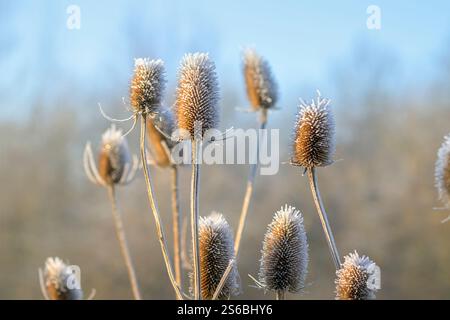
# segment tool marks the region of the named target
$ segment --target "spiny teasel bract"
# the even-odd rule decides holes
[[[72,271],[60,258],[56,257],[54,258],[50,257],[45,261],[44,278],[44,285],[49,299],[54,300],[81,300],[83,297],[83,293],[79,286],[78,280],[72,272]]]
[[[330,165],[333,161],[332,157],[335,150],[335,126],[329,99],[322,99],[319,92],[317,100],[313,100],[310,105],[301,101],[294,131],[294,136],[293,151],[291,161],[293,165],[301,166],[307,168],[317,167]]]
[[[274,106],[278,99],[278,87],[268,63],[264,58],[259,55],[252,49],[245,49],[243,55],[243,71],[246,85],[247,95],[252,107],[255,111],[261,108],[268,109]]]
[[[450,134],[444,137],[444,141],[438,151],[437,156],[437,160],[435,166],[435,184],[439,195],[439,199],[443,202],[446,207],[450,207]]]
[[[176,94],[175,111],[177,120],[178,128],[189,133],[191,139],[196,138],[194,134],[201,134],[201,138],[206,131],[217,127],[219,119],[219,112],[218,108],[219,94],[218,82],[214,64],[207,54],[203,53],[195,53],[193,54],[187,54],[183,57],[179,71],[178,84]],[[201,132],[193,132],[199,129],[201,125]]]
[[[233,243],[233,233],[228,223],[225,219],[222,214],[214,212],[207,217],[200,217],[199,226],[199,245],[200,263],[201,285],[201,291],[202,299],[212,299],[216,289],[221,279],[231,260],[235,259]],[[237,295],[240,291],[240,280],[236,265],[234,264],[228,277],[218,297],[220,299],[227,299],[232,295]],[[191,282],[193,280],[191,274]]]
[[[171,135],[175,129],[174,117],[170,110],[166,109],[161,111],[153,117],[147,117],[147,132],[149,144],[154,161],[157,166],[161,167],[165,167],[170,166],[172,162],[170,156],[170,151],[175,144],[175,141],[171,139]]]
[[[126,139],[123,136],[121,129],[116,129],[114,124],[104,132],[102,136],[101,151],[100,149],[98,164],[100,177],[109,185],[118,183],[122,180],[126,167],[131,170],[132,163],[132,159]]]
[[[336,299],[341,300],[366,300],[375,299],[375,293],[377,289],[371,288],[368,284],[371,275],[375,272],[376,264],[366,256],[359,256],[356,251],[344,257],[344,262],[341,267],[336,273],[337,277],[335,281],[336,287]]]
[[[263,243],[262,256],[260,262],[259,280],[265,289],[278,292],[288,292],[297,293],[303,288],[307,273],[308,263],[308,245],[307,238],[303,223],[303,218],[300,212],[293,207],[285,205],[276,213],[266,232]]]
[[[145,58],[139,58],[135,60],[135,67],[130,86],[130,102],[134,112],[144,114],[152,114],[157,113],[160,106],[166,81],[165,78],[165,72],[163,60],[152,60]]]

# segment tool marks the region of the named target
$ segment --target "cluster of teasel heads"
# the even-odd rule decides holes
[[[132,114],[129,118],[121,120],[109,118],[101,108],[102,114],[111,121],[133,121],[131,129],[125,134],[113,125],[102,136],[100,150],[96,161],[90,142],[86,146],[83,159],[86,173],[91,182],[107,188],[120,247],[127,270],[134,298],[141,299],[139,288],[116,199],[116,186],[130,183],[141,166],[143,170],[148,199],[156,226],[157,236],[168,275],[177,299],[227,299],[242,292],[241,281],[237,268],[239,248],[252,194],[258,163],[251,165],[236,236],[222,214],[214,213],[206,217],[199,217],[199,183],[200,167],[196,160],[199,155],[205,132],[219,125],[219,86],[214,64],[207,54],[196,53],[183,56],[179,70],[175,104],[172,109],[163,106],[162,99],[166,85],[164,63],[160,60],[136,59],[130,86],[130,102]],[[334,124],[329,100],[321,99],[320,95],[309,104],[302,101],[294,130],[294,140],[291,161],[293,165],[303,167],[308,174],[312,193],[336,269],[336,298],[341,299],[370,299],[375,297],[375,289],[369,288],[368,283],[375,265],[369,258],[351,253],[341,262],[317,185],[316,168],[333,164],[334,142]],[[258,287],[274,293],[278,299],[284,299],[287,293],[300,293],[305,286],[309,257],[307,236],[300,211],[285,204],[274,216],[264,237],[261,253],[259,279],[254,279]],[[274,110],[278,99],[278,87],[267,61],[253,50],[245,50],[243,57],[243,72],[251,111],[258,113],[261,130],[266,127],[269,110]],[[180,229],[182,218],[179,202],[178,164],[174,163],[171,157],[171,151],[177,141],[182,139],[191,140],[192,150],[191,204],[190,209],[191,242],[190,257],[185,253]],[[172,206],[173,260],[168,248],[164,229],[155,197],[148,164],[163,168],[170,168],[172,173]],[[82,290],[72,291],[67,288],[67,266],[58,258],[48,258],[41,282],[46,297],[53,299],[82,299]],[[141,119],[140,142],[140,166],[137,157],[130,153],[125,136],[136,126],[138,119]],[[183,260],[188,260],[189,269],[190,291],[183,288]],[[149,141],[151,156],[147,154],[146,137]]]

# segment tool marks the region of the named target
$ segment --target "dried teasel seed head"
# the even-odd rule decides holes
[[[332,158],[335,150],[335,130],[334,119],[329,105],[330,100],[326,99],[322,99],[319,92],[317,100],[313,100],[311,104],[307,104],[302,101],[297,117],[294,133],[293,154],[292,152],[291,163],[295,165],[307,168],[317,167],[329,165],[334,162]]]
[[[162,60],[150,60],[146,58],[135,59],[135,68],[130,87],[130,99],[131,105],[135,112],[146,114],[152,114],[157,112],[160,106],[166,81],[165,76],[164,64]]]
[[[127,166],[131,167],[132,158],[128,146],[126,139],[123,136],[121,129],[116,129],[114,124],[104,132],[102,136],[101,150],[100,150],[98,163],[100,177],[109,185],[116,184],[120,182],[124,173],[126,165]]]
[[[219,115],[218,107],[219,95],[218,83],[214,64],[206,53],[195,53],[193,54],[187,54],[183,57],[179,71],[178,85],[176,93],[176,99],[175,106],[178,128],[189,133],[191,140],[201,133],[202,138],[206,130],[217,128]]]
[[[243,69],[248,98],[254,110],[257,110],[261,108],[266,109],[272,108],[276,103],[278,99],[278,86],[272,74],[271,69],[267,61],[256,53],[253,49],[245,49],[243,56]]]
[[[153,117],[147,118],[147,133],[149,142],[149,146],[154,160],[156,165],[160,167],[166,167],[172,164],[169,152],[176,143],[171,138],[172,133],[175,129],[174,117],[170,110],[164,110]]]
[[[280,292],[288,292],[297,293],[303,288],[307,273],[308,261],[308,245],[307,238],[303,223],[303,218],[300,212],[293,207],[285,205],[276,213],[266,232],[263,243],[262,256],[260,262],[259,280],[265,289]]]
[[[375,293],[377,290],[374,285],[370,283],[372,281],[371,276],[375,274],[376,270],[379,270],[375,263],[365,256],[360,257],[356,251],[344,257],[344,262],[341,267],[336,273],[337,277],[335,281],[336,287],[336,299],[341,300],[366,300],[375,299]]]
[[[76,276],[73,272],[72,268],[68,267],[60,258],[56,257],[54,258],[50,257],[45,261],[44,278],[44,284],[48,297],[52,300],[79,300],[83,299],[83,293],[81,289]]]
[[[443,202],[446,207],[450,207],[450,134],[444,137],[444,141],[438,151],[437,155],[437,159],[435,167],[435,184],[439,195],[439,199]]]
[[[201,294],[203,299],[212,299],[216,289],[221,279],[231,260],[235,258],[233,243],[233,234],[229,225],[222,214],[214,212],[207,217],[201,217],[199,223],[199,245],[201,284]],[[235,263],[218,297],[220,299],[226,299],[233,295],[239,294],[240,288],[240,280],[236,265]]]

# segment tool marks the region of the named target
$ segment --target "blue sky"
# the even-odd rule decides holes
[[[125,95],[134,57],[141,56],[159,57],[165,60],[168,73],[169,86],[175,84],[177,66],[184,52],[209,51],[217,66],[220,80],[243,95],[239,51],[244,46],[252,45],[270,61],[282,91],[293,95],[303,87],[326,88],[330,87],[330,71],[341,62],[350,60],[355,47],[361,44],[375,50],[375,54],[394,55],[401,65],[402,77],[410,82],[419,82],[431,80],[438,71],[437,61],[450,47],[450,1],[368,1],[354,0],[332,1],[207,1],[201,0],[179,1],[94,1],[82,0],[60,1],[0,1],[0,92],[4,103],[0,116],[9,116],[18,108],[29,106],[37,97],[45,103],[65,94],[76,92],[76,99],[90,98],[114,90],[118,98]],[[66,29],[67,5],[76,4],[81,8],[81,30]],[[367,7],[373,3],[381,8],[381,30],[367,30]],[[17,94],[17,81],[21,81],[20,94]],[[125,88],[118,93],[116,88]]]

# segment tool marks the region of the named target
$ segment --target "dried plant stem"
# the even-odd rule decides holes
[[[146,127],[146,115],[142,115],[141,118],[140,146],[141,162],[142,162],[147,191],[148,198],[154,217],[157,230],[158,239],[160,243],[162,253],[169,278],[174,289],[178,300],[183,300],[183,295],[178,285],[174,276],[173,270],[171,265],[166,242],[161,220],[155,199],[147,165],[147,157],[145,145]]]
[[[196,137],[192,142],[192,167],[191,190],[191,228],[192,248],[192,252],[194,284],[194,300],[201,300],[200,273],[199,239],[198,229],[199,215],[198,198],[199,200],[199,173],[200,175],[199,157],[198,156],[201,150],[200,145],[200,141]]]
[[[281,291],[277,291],[276,294],[276,300],[285,300],[285,291],[279,290]]]
[[[225,270],[223,275],[216,289],[212,298],[212,300],[217,300],[226,282],[235,262],[234,259],[231,259],[226,269]]]
[[[331,228],[328,221],[326,212],[324,208],[323,203],[321,198],[317,181],[317,177],[314,166],[307,169],[308,173],[308,176],[313,197],[317,210],[327,241],[332,257],[334,263],[337,271],[339,270],[341,265],[340,258],[336,245],[332,232]]]
[[[45,284],[44,276],[42,271],[39,267],[38,271],[39,281],[41,292],[45,300],[50,300],[50,298],[49,298]]]
[[[123,258],[127,269],[130,282],[134,298],[137,300],[142,300],[135,272],[133,265],[126,238],[122,220],[121,215],[117,206],[117,200],[114,185],[109,185],[107,189],[108,189],[108,193],[112,207],[112,211],[116,232],[120,247]]]
[[[181,231],[182,219],[180,211],[179,198],[178,175],[178,168],[175,164],[171,167],[171,171],[172,195],[172,213],[173,233],[174,261],[175,277],[179,287],[182,291],[182,282],[181,255]]]
[[[242,208],[241,211],[239,223],[236,234],[235,241],[234,249],[236,258],[237,258],[241,240],[250,203],[251,198],[253,193],[254,182],[256,175],[257,170],[259,163],[259,153],[260,145],[259,136],[258,134],[257,145],[257,151],[256,149],[257,154],[256,163],[250,165],[250,173],[247,182],[247,186]],[[266,128],[267,120],[267,110],[263,109],[261,114],[260,123],[260,129],[262,130]]]

